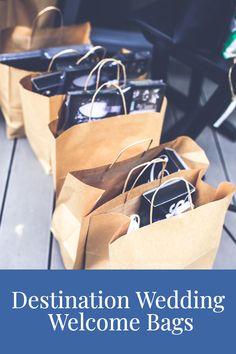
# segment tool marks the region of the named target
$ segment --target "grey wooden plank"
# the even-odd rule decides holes
[[[196,141],[203,149],[205,152],[210,162],[210,164],[209,168],[206,173],[206,181],[210,184],[215,187],[222,181],[226,179],[226,178],[223,167],[222,166],[221,161],[216,145],[213,132],[211,128],[210,127],[206,127],[203,131],[198,137]],[[182,111],[176,107],[173,107],[174,111],[176,115],[178,120],[181,115],[182,115]]]
[[[221,149],[222,153],[222,157],[224,161],[225,167],[227,171],[228,176],[231,182],[236,183],[236,143],[231,141],[225,137],[218,133],[216,133],[216,139],[217,139]]]
[[[236,143],[231,141],[217,132],[215,129],[212,133],[215,141],[215,145],[217,150],[219,159],[223,169],[224,170],[225,178],[236,184],[236,160],[235,156],[236,148]],[[203,89],[203,100],[206,101],[211,95],[217,86],[217,85],[209,80],[206,79],[205,82]],[[236,112],[232,112],[235,118],[236,120]]]
[[[50,269],[65,269],[63,263],[62,258],[60,252],[59,246],[57,241],[54,237],[52,247],[51,261],[51,265]]]
[[[210,162],[210,164],[209,168],[206,173],[206,182],[207,182],[213,186],[216,187],[220,182],[224,181],[226,177],[222,166],[219,154],[217,150],[215,141],[213,133],[211,128],[207,126],[197,139],[197,143],[204,149]]]
[[[168,104],[166,113],[164,123],[163,129],[163,133],[164,133],[169,129],[176,123],[176,119],[175,112],[172,107],[172,105]]]
[[[1,209],[2,203],[5,190],[9,166],[10,164],[11,156],[13,148],[13,141],[8,140],[6,137],[5,129],[5,125],[0,111],[0,211]]]
[[[205,101],[209,99],[215,90],[218,86],[217,84],[207,78],[204,79],[203,90],[203,94],[202,99]]]
[[[219,154],[225,173],[225,178],[235,184],[236,184],[236,160],[235,156],[236,148],[236,143],[231,141],[217,132],[218,131],[214,131],[214,137],[218,150]],[[228,211],[226,219],[226,225],[232,230],[236,230],[236,214]],[[208,99],[216,87],[216,84],[207,79],[204,87],[204,91],[205,99]],[[236,111],[234,111],[229,119],[236,119]],[[234,231],[234,237],[236,240],[236,235]],[[235,196],[233,202],[236,202]]]
[[[219,249],[214,265],[214,269],[236,269],[236,246],[234,242],[230,239],[225,231],[224,230],[222,237]]]
[[[50,226],[51,220],[51,212],[53,200],[53,189],[51,177],[45,175],[39,163],[33,154],[27,141],[23,139],[18,140],[11,173],[6,201],[2,221],[2,226],[0,232],[0,268],[7,269],[46,269],[48,262]]]
[[[236,232],[235,234],[236,226],[236,214],[230,211],[228,211],[226,215],[225,224],[229,230],[232,234],[235,241],[235,246],[236,244]]]
[[[169,63],[168,82],[170,85],[180,91],[186,95],[188,95],[190,79],[191,72],[190,68],[183,64],[173,58],[171,58]]]

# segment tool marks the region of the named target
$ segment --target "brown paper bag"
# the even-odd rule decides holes
[[[45,8],[49,6],[55,6],[58,0],[39,0],[41,1],[35,0],[0,0],[0,29],[12,28],[18,25],[22,25],[30,27],[33,21],[37,14]],[[42,20],[48,24],[49,20],[53,22],[53,19],[51,16],[50,19],[44,17],[41,21],[42,23]]]
[[[1,32],[1,51],[4,53],[17,52],[21,52],[27,50],[32,50],[42,48],[51,47],[55,47],[63,45],[86,44],[90,44],[90,24],[88,22],[78,25],[69,26],[58,28],[50,28],[38,30],[32,39],[32,29],[22,26],[18,26],[14,28],[5,30]]]
[[[133,184],[140,170],[135,167],[139,165],[142,169],[145,162],[153,160],[166,147],[173,148],[179,154],[190,169],[200,169],[204,172],[208,168],[209,162],[203,150],[189,137],[179,137],[173,141],[163,144],[131,158],[114,164],[69,173],[66,178],[59,196],[56,202],[56,207],[53,215],[52,224],[52,230],[61,247],[63,256],[64,263],[66,267],[73,268],[81,225],[83,218],[96,208],[120,194],[125,186],[129,177]],[[132,175],[129,172],[136,169]]]
[[[121,195],[100,207],[87,217],[82,228],[79,241],[86,239],[86,250],[84,264],[86,269],[208,269],[212,268],[220,241],[222,229],[226,212],[236,187],[227,182],[221,183],[216,190],[201,180],[201,175],[194,170],[181,171],[182,176],[196,187],[197,193],[194,209],[168,219],[162,220],[141,228],[134,232],[127,234],[128,227],[130,222],[129,216],[137,211],[140,201],[140,196],[146,191],[159,185],[157,181],[136,188],[132,191]],[[83,266],[83,261],[81,251],[78,246],[77,251],[75,268]],[[165,182],[173,177],[165,177]]]
[[[48,127],[49,123],[53,121],[57,117],[65,95],[57,95],[49,97],[42,95],[32,91],[31,77],[34,75],[29,75],[20,80],[20,94],[24,120],[25,133],[34,152],[46,173],[51,175],[52,171],[52,165],[51,161],[52,157],[53,141],[52,136]]]
[[[47,174],[52,174],[52,153],[53,145],[52,147],[53,140],[48,125],[57,118],[61,106],[65,95],[57,95],[49,97],[42,95],[32,91],[32,87],[31,78],[38,75],[35,74],[29,75],[20,80],[20,93],[23,112],[25,132],[29,142],[34,152],[41,164]],[[105,55],[105,48],[100,46],[94,46],[84,56],[79,59],[79,65],[91,55],[93,55],[98,50],[103,49]],[[66,50],[61,52],[61,55],[66,54]],[[58,58],[60,53],[56,54]],[[51,66],[52,62],[48,65]]]
[[[21,137],[25,136],[24,128],[23,117],[20,98],[18,84],[19,80],[30,72],[18,69],[2,64],[0,64],[0,78],[1,76],[0,85],[0,104],[2,112],[6,122],[7,136],[10,139]]]
[[[2,53],[21,52],[27,50],[32,50],[41,48],[45,48],[49,46],[54,46],[78,44],[85,44],[90,43],[90,23],[88,22],[76,25],[68,26],[64,26],[63,14],[60,9],[54,6],[47,6],[36,15],[32,22],[31,26],[17,25],[13,27],[5,29],[1,31],[1,38],[0,49]],[[59,20],[59,27],[52,28],[57,16]]]
[[[123,149],[129,145],[140,140],[152,138],[152,147],[159,145],[160,139],[167,103],[165,98],[160,112],[156,113],[141,113],[129,115],[123,115],[109,118],[97,121],[92,121],[74,126],[57,136],[56,129],[58,121],[55,121],[50,124],[50,129],[55,140],[56,162],[53,163],[53,170],[56,170],[56,177],[55,175],[57,195],[59,193],[65,178],[68,172],[84,169],[94,168],[114,162],[113,161],[115,156]],[[132,149],[127,150],[127,152],[122,155],[121,159],[123,160],[136,155],[144,149],[139,145],[134,145]]]
[[[0,49],[2,53],[23,51],[31,49],[42,48],[50,46],[68,45],[75,44],[86,44],[90,43],[90,24],[88,23],[76,26],[63,27],[63,19],[61,16],[61,27],[59,28],[36,29],[37,19],[48,11],[61,11],[53,6],[50,6],[39,13],[34,22],[32,28],[17,26],[11,29],[7,29],[1,32],[1,42]],[[7,126],[7,134],[9,138],[24,137],[24,124],[18,82],[24,77],[32,73],[32,71],[23,70],[4,64],[0,64],[0,75],[2,79],[0,81],[0,104]]]

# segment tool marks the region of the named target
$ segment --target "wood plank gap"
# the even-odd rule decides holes
[[[49,247],[48,262],[47,269],[50,270],[51,268],[52,251],[53,243],[53,236],[52,232],[50,232],[49,243]]]
[[[7,196],[8,188],[11,174],[14,158],[15,153],[17,144],[17,139],[14,139],[11,155],[11,156],[8,169],[7,177],[4,191],[1,208],[0,211],[0,229],[1,227],[4,210],[6,200]]]

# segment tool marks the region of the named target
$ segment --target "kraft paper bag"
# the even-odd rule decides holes
[[[3,53],[18,52],[26,51],[30,49],[35,49],[76,44],[90,44],[90,32],[91,28],[89,23],[87,22],[83,24],[74,26],[63,26],[63,18],[61,17],[60,27],[54,28],[48,28],[42,29],[36,27],[37,21],[32,24],[32,28],[21,26],[17,26],[13,28],[1,31],[1,38],[0,51]],[[26,76],[34,72],[3,64],[0,64],[0,74],[1,78],[0,83],[0,104],[7,126],[7,134],[8,138],[13,138],[22,137],[25,135],[22,109],[18,82]],[[47,11],[52,12],[55,10],[60,12],[60,10],[52,6],[50,6],[37,15],[39,16],[44,15]],[[39,19],[37,16],[35,20]]]
[[[33,91],[31,79],[37,76],[37,74],[28,75],[19,81],[20,87],[20,94],[24,120],[24,126],[26,135],[31,146],[36,156],[47,174],[52,174],[52,158],[53,140],[48,125],[58,117],[58,114],[65,96],[63,95],[46,96]],[[91,48],[80,60],[80,62],[88,56],[93,54],[98,49],[103,48],[99,46]],[[61,52],[61,56],[65,54],[66,50]],[[79,54],[75,49],[75,54]],[[49,66],[53,63],[53,58],[52,60]]]
[[[235,190],[235,186],[227,182],[222,183],[215,189],[201,180],[202,173],[191,170],[182,172],[182,177],[195,186],[197,191],[194,209],[173,217],[159,221],[141,228],[136,231],[127,234],[128,227],[130,222],[129,216],[137,211],[140,201],[140,196],[146,191],[159,185],[158,181],[138,187],[129,192],[114,199],[99,208],[86,218],[79,237],[86,240],[85,260],[78,246],[77,251],[75,268],[83,266],[87,269],[210,269],[213,265],[220,241],[225,215]],[[162,180],[166,181],[172,177],[168,176]]]
[[[125,186],[125,182],[130,172],[138,165],[142,166],[145,162],[153,160],[165,147],[173,148],[179,154],[190,169],[200,169],[205,172],[209,165],[208,160],[203,150],[189,137],[179,137],[173,141],[163,144],[131,158],[114,164],[69,173],[66,178],[61,191],[57,200],[52,222],[52,230],[62,249],[66,249],[66,256],[63,251],[65,266],[73,267],[73,262],[78,244],[78,237],[80,233],[82,219],[96,208],[120,194]],[[132,181],[137,177],[138,169],[132,175]],[[73,247],[69,247],[72,241]]]
[[[54,6],[57,4],[57,0],[43,0],[37,1],[39,0],[0,0],[0,30],[14,27],[18,25],[31,26],[34,19],[40,11],[49,6]],[[49,19],[44,17],[41,21],[48,23],[50,19],[52,22],[52,18]]]
[[[23,117],[21,106],[21,102],[19,92],[18,83],[20,79],[29,73],[28,71],[17,69],[0,63],[0,78],[1,76],[0,85],[0,104],[3,115],[6,122],[7,138],[12,139],[25,136],[24,128]]]
[[[31,79],[32,75],[29,75],[20,80],[20,92],[24,121],[25,132],[28,140],[36,156],[47,174],[52,174],[52,157],[53,141],[52,136],[48,127],[49,123],[53,121],[57,117],[65,95],[57,95],[49,97],[42,95],[32,91]]]
[[[21,26],[17,26],[13,28],[1,31],[1,44],[0,48],[2,53],[21,52],[27,50],[31,50],[50,47],[55,47],[63,45],[86,44],[90,44],[90,35],[91,27],[89,22],[87,22],[82,24],[62,27],[52,28],[38,29],[36,33],[32,36],[32,29],[28,27]]]
[[[59,194],[67,174],[72,171],[77,171],[83,169],[89,169],[112,163],[115,157],[121,150],[134,143],[140,140],[152,138],[152,146],[154,147],[159,145],[163,124],[167,105],[167,101],[165,97],[160,112],[139,113],[130,115],[125,115],[117,116],[96,121],[92,121],[74,126],[57,136],[56,131],[58,120],[52,122],[49,126],[55,141],[56,161],[52,161],[53,169],[57,172],[55,177],[57,196]],[[143,151],[142,145],[135,145],[120,156],[122,161]]]

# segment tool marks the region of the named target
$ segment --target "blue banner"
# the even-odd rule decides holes
[[[230,353],[235,350],[236,316],[236,271],[0,271],[0,308],[1,352],[5,354],[18,353],[102,353],[182,353]]]

